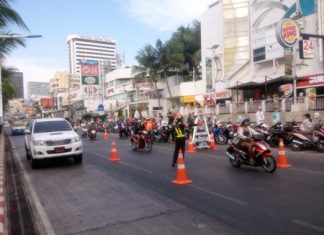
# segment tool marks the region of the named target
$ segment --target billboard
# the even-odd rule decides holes
[[[54,106],[54,102],[53,98],[41,98],[40,100],[40,104],[42,108],[50,108]]]
[[[100,88],[99,69],[99,62],[96,60],[79,60],[80,66],[81,80],[82,90],[84,95],[98,95],[99,93]]]

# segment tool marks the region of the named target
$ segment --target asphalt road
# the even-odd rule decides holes
[[[24,169],[30,178],[42,205],[54,229],[57,234],[259,234],[295,234],[324,234],[324,154],[311,151],[296,153],[287,150],[288,160],[293,166],[287,169],[279,169],[273,174],[266,173],[260,168],[243,167],[239,169],[232,168],[225,156],[225,147],[220,145],[216,151],[206,151],[186,155],[186,167],[189,178],[193,181],[192,185],[177,186],[170,182],[175,176],[175,168],[171,167],[173,147],[171,144],[155,144],[151,153],[132,152],[126,140],[121,140],[112,135],[107,142],[101,138],[93,142],[84,138],[84,161],[82,165],[75,165],[72,160],[45,161],[40,169],[32,170],[25,158],[23,136],[12,137]],[[116,140],[118,151],[121,161],[117,163],[108,161],[112,138]],[[276,149],[273,155],[278,155]]]

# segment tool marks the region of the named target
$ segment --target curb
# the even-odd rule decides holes
[[[4,191],[5,183],[5,167],[4,162],[5,152],[4,143],[5,139],[3,134],[0,134],[0,235],[6,234],[5,231],[5,210],[6,206],[5,189]]]
[[[21,171],[22,177],[23,175],[23,180],[25,187],[26,194],[29,195],[28,201],[29,201],[37,228],[38,231],[40,235],[54,235],[56,234],[45,211],[35,190],[31,182],[31,180],[29,176],[24,169],[23,165],[20,158],[15,146],[15,145],[9,135],[8,137],[13,150],[12,151],[12,155],[14,159],[17,163]],[[0,164],[0,170],[1,168],[1,162]],[[4,235],[1,233],[0,231],[0,235]],[[1,145],[0,148],[1,150]],[[1,180],[1,175],[0,178]]]

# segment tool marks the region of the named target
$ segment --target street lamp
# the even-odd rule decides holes
[[[5,34],[0,35],[0,40],[16,39],[33,38],[39,38],[43,36],[41,35],[29,35],[11,34]],[[0,66],[0,123],[2,123],[3,119],[3,103],[2,88],[2,84],[1,67],[1,63]]]

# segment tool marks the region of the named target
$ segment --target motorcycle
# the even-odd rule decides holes
[[[272,154],[269,146],[263,139],[263,137],[258,136],[254,136],[253,139],[255,144],[254,151],[254,156],[255,162],[252,166],[249,161],[248,153],[247,149],[241,146],[240,147],[239,140],[236,140],[238,139],[228,141],[230,146],[229,146],[226,152],[226,155],[229,159],[230,164],[235,168],[239,168],[242,164],[251,166],[256,167],[262,167],[266,173],[273,173],[276,169],[276,161]]]
[[[312,134],[304,134],[300,132],[296,131],[295,131],[290,134],[291,141],[291,145],[290,146],[292,151],[300,151],[304,149],[311,148],[313,148],[323,153],[324,151],[324,131],[322,128],[322,124],[315,124],[313,130]]]
[[[128,137],[128,129],[124,123],[122,123],[119,128],[119,133],[120,139],[127,139]]]
[[[87,136],[87,134],[88,130],[86,126],[82,127],[82,135],[81,133],[82,138],[86,138]]]
[[[152,140],[152,139],[149,133],[145,131],[142,131],[139,135],[139,137],[138,142],[134,134],[132,134],[132,136],[130,139],[130,144],[128,144],[132,147],[133,151],[135,151],[139,149],[142,149],[146,151],[147,152],[151,152],[153,143]]]
[[[96,138],[97,131],[94,129],[92,129],[90,130],[88,135],[89,135],[90,140],[93,140],[93,142]]]
[[[278,123],[272,126],[269,130],[269,135],[267,139],[267,141],[271,147],[279,147],[280,140],[282,139],[284,143],[285,146],[290,146],[291,138],[290,139],[290,134],[294,129],[296,125],[296,122],[294,121],[292,122],[288,122],[285,124]]]

